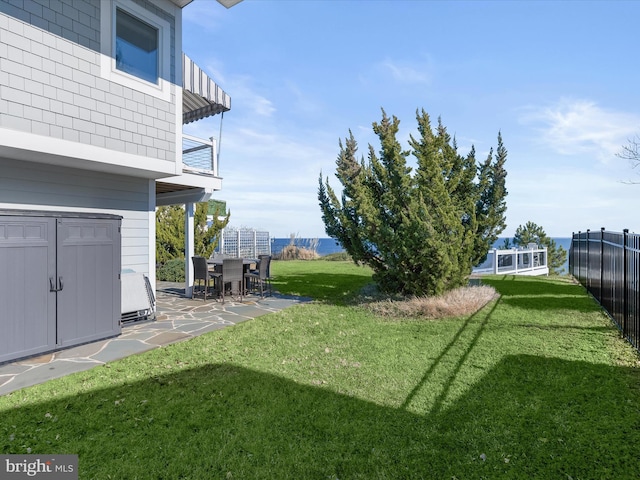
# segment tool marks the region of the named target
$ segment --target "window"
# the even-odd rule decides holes
[[[159,33],[158,29],[142,21],[121,9],[116,8],[116,23],[115,56],[117,69],[155,84],[158,84],[159,64]]]
[[[101,76],[108,80],[167,101],[171,101],[171,39],[172,29],[168,15],[163,17],[137,3],[130,0],[101,0],[100,36],[101,40]],[[158,4],[170,6],[162,10],[174,19],[179,17],[179,9],[172,11],[171,3],[158,0]]]

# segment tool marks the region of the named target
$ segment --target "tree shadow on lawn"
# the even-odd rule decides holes
[[[79,454],[80,478],[252,479],[403,478],[640,478],[638,372],[626,368],[524,355],[506,356],[477,383],[446,408],[422,415],[337,393],[330,386],[316,387],[231,364],[213,364],[26,406],[17,405],[1,412],[0,451],[4,454],[14,453]],[[118,382],[117,362],[103,372]],[[63,392],[65,382],[52,385]]]
[[[567,279],[553,279],[546,277],[516,276],[483,278],[482,283],[492,286],[500,293],[504,304],[528,310],[569,310],[583,313],[603,311],[601,307],[593,298],[589,296],[581,285],[574,283]]]

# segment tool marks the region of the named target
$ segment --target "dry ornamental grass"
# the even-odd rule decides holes
[[[406,299],[389,299],[368,303],[367,308],[375,314],[387,317],[414,317],[428,319],[436,319],[465,316],[473,314],[499,295],[492,286],[468,286],[452,290],[440,296],[432,297],[425,296]]]
[[[274,259],[279,260],[310,260],[320,258],[320,256],[315,250],[297,246],[293,245],[286,245],[280,253],[274,256]]]

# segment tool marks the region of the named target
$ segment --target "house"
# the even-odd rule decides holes
[[[121,217],[119,229],[120,253],[114,264],[121,270],[142,273],[155,285],[155,210],[158,205],[184,204],[187,212],[187,232],[193,232],[194,203],[208,200],[221,186],[221,178],[217,169],[214,141],[188,137],[182,133],[182,125],[228,111],[231,106],[231,98],[182,51],[182,10],[191,0],[21,0],[0,2],[0,212],[21,212],[28,216],[38,212],[55,212],[101,219],[107,215]],[[53,293],[69,286],[54,273],[43,279]],[[217,0],[210,8],[230,7],[240,0]],[[190,258],[194,248],[192,235],[187,235],[186,256]],[[187,285],[190,289],[192,275],[190,262],[186,262]],[[0,225],[0,242],[8,229]],[[102,271],[93,271],[96,277],[107,274]],[[4,284],[10,284],[15,280],[4,278]]]

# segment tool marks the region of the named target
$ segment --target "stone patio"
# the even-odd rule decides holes
[[[224,304],[217,300],[209,298],[205,302],[202,297],[184,298],[184,283],[157,282],[156,319],[152,321],[135,322],[123,325],[121,335],[107,339],[9,363],[0,364],[0,396],[17,390],[76,372],[86,370],[122,358],[173,343],[189,339],[204,333],[235,325],[262,315],[279,311],[290,306],[309,301],[307,298],[281,295],[275,292],[270,296],[251,295],[244,297],[242,303],[226,296]]]

